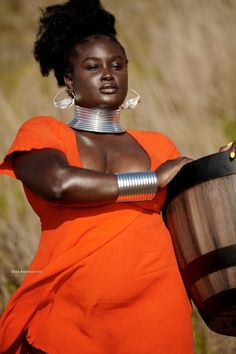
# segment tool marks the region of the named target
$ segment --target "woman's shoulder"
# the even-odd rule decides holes
[[[141,143],[145,146],[154,151],[158,152],[159,155],[161,159],[165,160],[166,159],[170,159],[175,158],[179,156],[179,152],[175,144],[168,136],[163,133],[159,131],[139,130],[129,130],[128,132],[133,136]]]
[[[152,141],[157,144],[161,143],[161,144],[165,143],[167,145],[174,145],[174,143],[168,136],[163,133],[159,131],[143,130],[127,130],[133,135],[138,136],[141,138],[149,140],[150,142]]]
[[[62,126],[66,126],[66,124],[60,121],[54,117],[52,116],[44,116],[41,115],[37,116],[33,116],[28,119],[24,122],[22,124],[20,128],[28,128],[36,126],[41,126],[47,128],[57,128]]]
[[[53,136],[63,140],[67,135],[70,130],[68,125],[52,116],[45,116],[39,115],[41,116],[32,116],[21,125],[17,133],[17,137],[25,139],[29,139],[37,137],[44,140],[48,137],[48,139],[53,139]]]
[[[66,154],[67,150],[67,141],[70,140],[68,135],[70,132],[70,130],[66,124],[59,121],[55,118],[50,116],[33,116],[24,122],[20,127],[10,147],[3,160],[0,164],[0,174],[5,173],[11,175],[15,177],[12,165],[12,159],[13,153],[25,151],[38,150],[47,148],[56,149],[61,151]]]

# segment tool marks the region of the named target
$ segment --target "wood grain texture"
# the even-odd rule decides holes
[[[209,327],[219,333],[236,336],[236,220],[236,173],[199,183],[190,188],[183,190],[168,202],[165,214],[166,224],[170,231],[179,265],[187,290],[196,306]],[[220,176],[220,167],[216,163],[215,168],[219,169],[218,173]],[[176,188],[174,180],[170,188]],[[193,274],[196,280],[192,281],[191,274]],[[216,264],[209,264],[209,262],[216,262]],[[199,278],[200,273],[205,275]],[[207,274],[207,269],[211,269]],[[231,265],[228,259],[231,259]],[[211,159],[211,155],[207,158]]]

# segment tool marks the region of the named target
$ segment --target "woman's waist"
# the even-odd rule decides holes
[[[159,210],[156,210],[156,204],[153,202],[147,201],[149,202],[116,203],[113,203],[100,206],[81,207],[57,206],[58,205],[52,206],[46,210],[44,212],[40,217],[43,230],[46,226],[54,224],[54,230],[56,225],[59,226],[67,225],[72,222],[76,223],[79,222],[81,223],[94,220],[96,222],[104,222],[110,219],[115,219],[123,216],[125,221],[126,216],[136,213],[141,213],[149,215],[155,213],[159,214]]]

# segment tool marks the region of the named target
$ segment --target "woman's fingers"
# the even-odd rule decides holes
[[[166,186],[176,175],[181,169],[184,165],[193,161],[191,158],[185,157],[180,157],[178,158],[173,160],[169,160],[163,163],[156,171],[158,179],[158,184],[159,188],[162,188]]]
[[[219,151],[221,152],[225,151],[229,151],[229,156],[231,160],[235,159],[236,155],[236,142],[231,142],[229,143],[225,146],[221,147]]]
[[[193,159],[188,157],[181,157],[180,159],[182,167],[183,166],[188,163],[193,161]]]
[[[227,145],[220,147],[219,151],[221,152],[229,150],[232,146],[233,144],[233,142],[229,142]]]
[[[233,142],[233,143],[230,148],[230,152],[229,153],[230,159],[233,159],[231,160],[235,159],[236,155],[236,142]]]

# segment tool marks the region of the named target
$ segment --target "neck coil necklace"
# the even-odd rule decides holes
[[[126,131],[120,124],[120,109],[115,110],[97,109],[92,109],[79,106],[75,105],[74,115],[72,119],[68,124],[73,129],[91,132],[98,133],[106,133],[115,134],[122,133]]]

